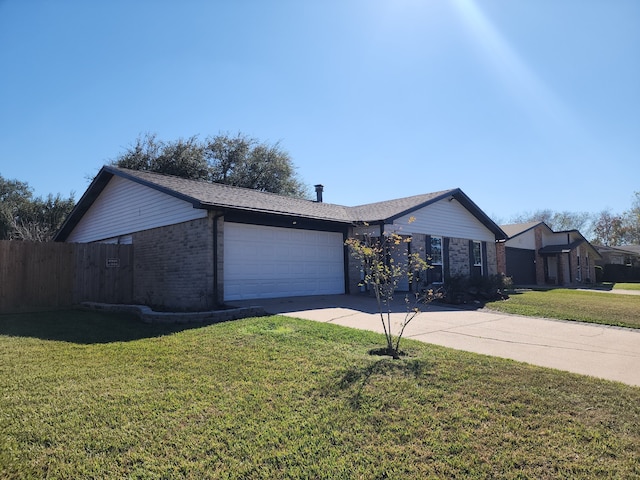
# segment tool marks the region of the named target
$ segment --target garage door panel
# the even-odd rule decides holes
[[[512,278],[514,284],[519,285],[530,285],[536,283],[535,251],[531,250],[508,247],[505,250],[506,255],[507,275]]]
[[[224,234],[224,280],[225,300],[344,293],[344,252],[342,233],[322,232],[230,223],[225,223]]]

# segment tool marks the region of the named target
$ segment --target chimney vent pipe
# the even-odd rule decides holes
[[[323,190],[324,186],[321,184],[317,184],[319,185],[315,185],[315,189],[317,198],[317,202],[319,203],[323,202]]]

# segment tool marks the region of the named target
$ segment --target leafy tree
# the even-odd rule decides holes
[[[59,194],[55,196],[50,194],[45,198],[38,197],[34,199],[31,189],[27,183],[15,180],[7,180],[0,176],[0,239],[7,239],[41,241],[47,241],[51,239],[73,208],[75,203],[72,195],[65,199]]]
[[[14,219],[24,207],[24,206],[30,202],[32,194],[30,189],[27,183],[16,180],[8,180],[0,176],[0,239],[9,239],[13,228],[12,223]]]
[[[139,137],[134,144],[112,162],[116,166],[138,170],[144,170],[178,176],[185,178],[208,181],[286,195],[301,197],[307,196],[307,188],[297,177],[293,163],[288,153],[282,149],[278,143],[272,145],[241,134],[234,136],[220,134],[201,141],[196,137],[168,142],[158,140],[155,134],[146,134]]]
[[[391,317],[393,300],[395,292],[401,279],[408,277],[410,282],[420,273],[431,267],[419,252],[408,253],[407,244],[411,242],[411,237],[403,236],[395,232],[384,234],[381,238],[369,233],[365,233],[356,237],[349,238],[346,243],[350,250],[352,255],[360,264],[363,279],[360,285],[367,285],[375,295],[381,321],[386,339],[386,346],[384,353],[389,355],[396,359],[400,358],[400,342],[406,326],[420,313],[420,305],[428,303],[438,296],[430,290],[426,292],[417,292],[411,295],[405,295],[406,312],[397,335],[393,334]]]
[[[256,140],[250,138],[240,134],[234,137],[227,135],[220,134],[214,137],[208,138],[205,148],[205,153],[210,169],[210,180],[213,182],[233,185],[240,183],[237,174],[243,167],[250,152],[256,144]]]
[[[549,209],[544,209],[525,213],[512,217],[511,223],[526,223],[540,221],[546,223],[553,231],[578,230],[584,235],[588,236],[591,230],[591,214],[587,212],[571,212],[567,211],[559,212],[555,212]]]
[[[555,231],[578,230],[585,236],[589,236],[591,228],[591,223],[592,215],[587,212],[574,212],[564,211],[562,212],[555,212],[552,218],[552,229]]]
[[[539,222],[543,222],[547,224],[550,228],[554,228],[551,226],[553,215],[553,211],[546,209],[544,210],[538,210],[534,212],[527,212],[523,213],[513,216],[510,220],[511,223],[520,223]]]
[[[609,246],[616,246],[620,245],[624,237],[623,222],[623,218],[619,215],[614,214],[609,210],[604,210],[599,213],[595,219],[593,229],[594,235],[593,239],[594,243]]]
[[[171,175],[187,178],[196,179],[207,179],[209,174],[207,164],[204,155],[204,149],[195,136],[188,139],[179,139],[173,142],[165,143],[160,153],[156,159],[156,170]]]
[[[208,179],[209,175],[207,163],[204,154],[203,147],[194,136],[188,139],[179,139],[173,142],[165,142],[158,140],[156,135],[148,133],[137,138],[134,144],[118,157],[112,163],[118,167],[162,173],[191,179],[204,180]]]
[[[624,225],[623,240],[623,244],[631,244],[640,245],[640,192],[635,192],[631,208],[623,214],[623,221]]]

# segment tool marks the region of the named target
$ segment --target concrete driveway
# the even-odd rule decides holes
[[[528,363],[621,382],[640,387],[640,331],[585,323],[526,317],[494,312],[461,310],[437,305],[431,305],[406,327],[404,337],[457,349],[516,360]],[[263,307],[266,312],[379,332],[383,331],[375,300],[366,296],[344,295],[297,297],[231,302],[239,306],[258,305]],[[399,302],[392,315],[392,322],[397,326],[404,318],[404,306]]]

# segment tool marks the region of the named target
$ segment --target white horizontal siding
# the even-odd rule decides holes
[[[535,233],[534,229],[532,229],[506,241],[505,245],[509,247],[524,249],[534,250],[536,249],[535,242]]]
[[[170,196],[153,189],[119,177],[114,176],[76,226],[68,237],[67,242],[89,242],[112,238],[140,231],[183,222],[207,216],[206,210],[196,209],[188,202]]]
[[[495,235],[486,227],[463,206],[456,200],[443,199],[410,214],[399,218],[394,221],[394,229],[401,234],[411,234],[418,233],[436,236],[477,240],[491,242],[495,242]],[[416,219],[410,223],[411,217]]]

